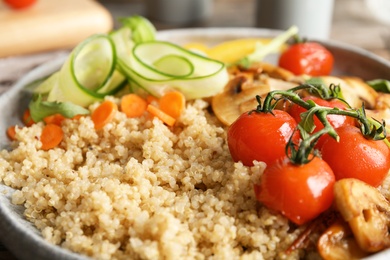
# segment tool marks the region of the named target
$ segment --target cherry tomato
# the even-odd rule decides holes
[[[297,126],[295,121],[287,112],[279,110],[273,110],[273,115],[269,113],[258,112],[244,113],[229,127],[227,139],[230,152],[234,161],[240,161],[247,166],[252,166],[254,160],[265,162],[267,165],[285,156],[285,148],[288,141],[294,132],[293,141],[297,142],[299,139],[299,133],[294,131]]]
[[[303,98],[304,101],[311,100],[317,104],[321,106],[333,108],[346,109],[347,105],[338,99],[326,100],[320,98],[315,96],[308,96]],[[332,126],[332,127],[336,128],[340,127],[344,125],[355,125],[355,119],[347,116],[331,114],[327,116],[327,119]],[[292,117],[299,123],[301,120],[300,114],[307,110],[297,104],[293,104],[290,108],[289,112]],[[316,127],[313,132],[317,132],[322,129],[323,129],[323,125],[317,117],[314,117],[314,123]],[[322,146],[325,136],[323,136],[317,141],[316,147],[319,148]]]
[[[313,42],[304,42],[302,43],[297,43],[290,46],[286,51],[282,53],[279,59],[279,66],[292,72],[297,75],[308,74],[306,75],[317,76],[329,75],[333,68],[334,58],[331,52],[321,45],[317,43]]]
[[[333,170],[337,180],[344,178],[355,178],[365,182],[375,187],[379,186],[387,175],[390,168],[390,148],[382,141],[367,140],[361,133],[359,128],[352,126],[343,126],[335,130],[340,138],[339,142],[329,136],[326,136],[323,145],[321,149],[322,157],[330,166]]]
[[[333,186],[335,182],[335,178],[332,170],[326,162],[319,157],[315,157],[309,163],[301,165],[297,165],[290,162],[287,158],[277,162],[266,168],[261,178],[260,184],[254,187],[257,200],[269,208],[279,212],[295,223],[299,225],[303,224],[315,218],[330,207],[334,198]]]
[[[12,8],[16,9],[20,9],[28,7],[32,5],[37,1],[35,0],[4,0],[4,2]]]

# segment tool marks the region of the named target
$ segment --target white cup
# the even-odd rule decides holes
[[[147,16],[158,21],[165,23],[176,25],[188,25],[202,21],[210,17],[212,9],[213,0],[145,0]]]
[[[256,26],[258,27],[276,29],[285,30],[295,24],[299,29],[299,35],[305,38],[322,39],[326,39],[329,37],[332,23],[334,0],[256,0]]]

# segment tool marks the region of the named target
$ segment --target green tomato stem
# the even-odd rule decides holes
[[[327,115],[331,114],[348,116],[357,119],[361,126],[361,132],[367,139],[380,140],[385,140],[386,144],[390,147],[389,141],[386,138],[386,130],[384,124],[367,118],[364,109],[364,105],[359,109],[353,109],[347,104],[349,108],[344,110],[337,108],[332,108],[320,106],[310,100],[304,101],[296,91],[305,89],[315,93],[324,99],[328,99],[337,98],[339,93],[339,87],[332,84],[328,89],[325,85],[303,84],[286,91],[277,90],[269,92],[262,104],[259,96],[257,97],[259,105],[257,108],[257,112],[271,113],[279,100],[286,99],[308,110],[302,114],[302,120],[299,125],[302,140],[297,149],[295,144],[290,140],[286,147],[286,152],[292,163],[299,164],[304,164],[310,162],[309,156],[315,152],[314,147],[320,137],[325,134],[329,134],[335,140],[339,141],[339,137],[336,131],[331,125],[327,119]],[[320,121],[324,127],[320,130],[312,134],[315,127],[314,120],[315,115]]]

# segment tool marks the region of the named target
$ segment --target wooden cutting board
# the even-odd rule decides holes
[[[90,0],[38,0],[33,6],[20,10],[13,10],[0,0],[0,57],[3,57],[70,48],[74,47],[80,42],[89,36],[96,33],[105,33],[109,31],[113,28],[113,20],[111,14],[101,4],[96,1]]]

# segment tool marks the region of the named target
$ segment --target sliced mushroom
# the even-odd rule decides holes
[[[377,121],[382,122],[382,120],[384,120],[386,124],[386,126],[390,126],[390,108],[386,108],[388,109],[378,110],[373,110],[367,109],[365,110],[366,112],[367,117],[376,119]],[[390,135],[390,133],[387,133],[387,135]]]
[[[357,108],[361,107],[363,102],[364,102],[366,108],[374,108],[375,106],[377,96],[377,92],[373,89],[361,79],[356,77],[342,76],[344,77],[328,76],[322,76],[321,79],[328,85],[332,84],[339,85],[341,89],[343,97],[353,108]]]
[[[375,107],[376,110],[381,110],[390,109],[390,94],[388,93],[384,93],[378,92],[377,95]]]
[[[375,108],[373,109],[366,109],[366,113],[367,117],[376,119],[377,121],[381,122],[384,120],[388,129],[387,134],[388,137],[390,137],[390,131],[388,127],[390,126],[390,94],[386,93],[381,93],[379,91],[376,100]]]
[[[343,97],[348,104],[352,107],[354,108],[358,108],[362,106],[362,101],[360,98],[349,84],[341,78],[333,76],[322,76],[321,78],[325,83],[328,87],[331,84],[338,85],[340,86],[342,93]]]
[[[292,82],[266,76],[262,76],[260,79],[262,82],[270,87],[270,91],[278,90],[282,90],[284,91],[288,90],[297,86],[297,83]]]
[[[342,220],[338,220],[333,224],[325,230],[325,231],[320,237],[317,243],[317,248],[319,253],[324,260],[345,260],[360,259],[364,257],[369,255],[368,253],[363,251],[358,245],[354,237],[350,228],[346,222]]]
[[[349,225],[355,237],[357,242],[361,249],[367,252],[376,252],[388,247],[390,247],[390,237],[389,233],[390,221],[390,204],[386,199],[379,191],[379,190],[357,179],[343,179],[336,182],[334,186],[335,194],[335,203],[343,218]]]
[[[373,108],[375,107],[378,94],[376,91],[360,78],[356,77],[352,77],[348,76],[348,77],[345,76],[341,78],[351,87],[351,88],[361,100],[365,102],[365,107],[369,108]]]
[[[229,81],[225,88],[223,92],[217,95],[212,98],[212,107],[215,114],[218,119],[224,124],[228,126],[234,122],[241,114],[245,112],[256,108],[256,95],[264,95],[270,91],[269,86],[262,84],[258,84],[246,85],[245,83],[247,79],[242,76],[237,76]],[[248,104],[254,104],[253,107],[248,106]]]
[[[262,67],[263,72],[269,75],[269,77],[283,80],[284,81],[298,81],[298,77],[297,77],[291,72],[278,66],[268,63],[261,63],[258,65]]]
[[[258,104],[258,102],[255,96],[251,96],[253,97],[249,99],[245,101],[238,105],[240,113],[241,114],[245,112],[250,111],[256,108]],[[263,96],[265,95],[261,95],[259,96]],[[245,91],[248,92],[250,91]]]

